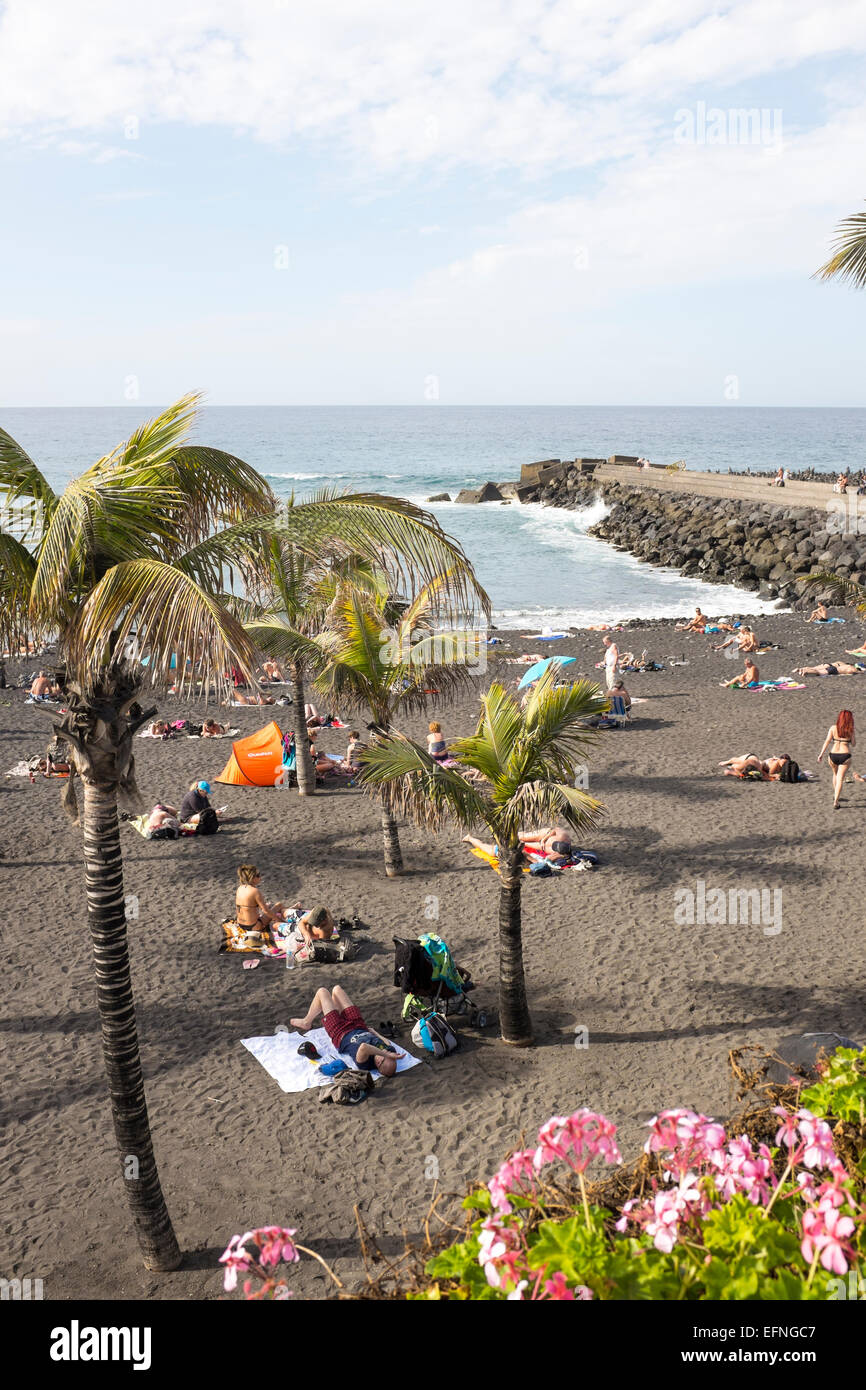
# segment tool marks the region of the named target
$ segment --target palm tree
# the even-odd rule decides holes
[[[838,225],[833,243],[834,251],[830,258],[814,275],[822,280],[837,279],[848,282],[856,288],[866,288],[866,212],[860,212],[843,219]]]
[[[526,992],[521,929],[521,897],[523,858],[519,833],[523,825],[566,824],[578,834],[594,824],[602,808],[577,784],[583,751],[593,736],[585,721],[608,706],[597,686],[585,681],[555,689],[553,666],[535,686],[523,710],[513,695],[496,683],[481,697],[481,713],[475,733],[452,744],[452,754],[462,768],[441,767],[421,746],[395,733],[364,753],[363,782],[378,789],[391,788],[394,804],[418,824],[437,831],[449,817],[468,831],[484,827],[498,849],[499,894],[499,988],[501,1037],[508,1044],[524,1047],[532,1042],[532,1028]]]
[[[316,554],[291,543],[283,536],[264,536],[266,578],[258,602],[249,609],[254,615],[245,622],[245,629],[262,652],[288,665],[294,690],[294,731],[298,790],[301,797],[315,794],[316,774],[309,747],[305,709],[308,674],[320,671],[323,652],[313,639],[326,622],[328,611],[339,596],[352,586],[374,594],[381,590],[382,576],[370,563],[354,555],[346,556],[332,545]],[[311,500],[315,504],[339,502],[340,494],[332,490],[322,490]],[[287,501],[287,514],[293,518],[303,504],[296,504],[294,494]]]
[[[332,605],[328,629],[316,639],[325,662],[315,683],[335,708],[368,711],[376,740],[389,733],[402,711],[415,712],[428,706],[432,692],[445,701],[471,681],[479,633],[452,630],[434,632],[431,620],[447,596],[452,578],[450,571],[422,587],[412,602],[396,602],[383,593],[378,598],[353,587]],[[404,870],[392,787],[382,784],[376,790],[381,803],[385,872],[388,877],[400,876]]]
[[[316,554],[329,542],[380,563],[394,573],[426,577],[455,565],[451,592],[468,602],[477,587],[463,552],[421,510],[386,498],[360,497],[296,508],[291,516],[278,511],[266,481],[246,463],[224,451],[186,443],[198,398],[189,395],[140,428],[124,443],[57,494],[19,444],[0,430],[0,503],[26,513],[21,539],[7,530],[0,545],[0,631],[16,639],[24,632],[57,637],[62,665],[58,672],[69,711],[54,729],[70,743],[73,769],[83,785],[82,821],[88,920],[93,948],[103,1051],[124,1185],[146,1267],[155,1271],[176,1268],[181,1258],[154,1160],[140,1058],[129,960],[117,802],[119,792],[136,795],[132,738],[154,710],[144,711],[138,701],[145,684],[164,689],[176,654],[178,691],[193,691],[198,674],[204,691],[229,692],[231,665],[252,677],[259,652],[236,615],[240,585],[261,583],[262,537],[272,533]],[[71,775],[66,808],[78,820],[78,801]],[[129,658],[129,642],[150,659],[147,667]]]

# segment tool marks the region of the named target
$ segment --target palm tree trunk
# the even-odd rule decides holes
[[[294,662],[291,667],[294,695],[294,723],[296,770],[299,796],[313,796],[316,790],[316,779],[315,768],[310,754],[305,713],[305,690],[303,665],[299,662]]]
[[[130,971],[116,789],[107,790],[84,781],[83,831],[88,919],[95,963],[98,1008],[101,1023],[104,1060],[108,1079],[114,1127],[121,1161],[121,1173],[145,1266],[153,1271],[171,1271],[181,1263],[181,1254],[161,1188],[152,1145],[140,1058]]]
[[[404,868],[396,819],[389,808],[385,800],[383,800],[382,811],[382,823],[384,850],[385,873],[388,878],[403,875]]]
[[[499,978],[500,1026],[502,1041],[515,1046],[530,1046],[533,1040],[531,1020],[528,1007],[523,959],[521,909],[522,867],[522,850],[511,849],[500,858],[501,884],[499,902]]]

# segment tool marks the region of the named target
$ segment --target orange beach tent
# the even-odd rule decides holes
[[[277,723],[272,720],[267,726],[253,734],[233,743],[231,756],[222,773],[215,780],[219,783],[247,786],[275,786],[282,768],[283,756],[283,735]]]

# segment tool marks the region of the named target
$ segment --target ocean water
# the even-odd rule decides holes
[[[780,465],[832,471],[866,464],[866,409],[550,407],[456,407],[433,403],[416,407],[204,407],[196,427],[196,438],[238,454],[266,475],[277,494],[301,497],[327,485],[399,495],[424,504],[429,494],[518,477],[521,464],[544,458],[605,457],[615,452],[647,456],[656,464],[682,459],[693,469],[773,471]],[[530,506],[429,504],[444,528],[463,544],[493,602],[495,623],[531,631],[634,617],[670,617],[691,611],[698,602],[708,613],[760,612],[773,607],[734,587],[711,585],[635,561],[586,533],[605,511],[600,501],[580,513]],[[119,443],[155,409],[136,404],[118,408],[1,409],[0,425],[16,438],[54,483],[62,483]]]

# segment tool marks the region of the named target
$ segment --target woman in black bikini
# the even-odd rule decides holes
[[[829,744],[833,745],[828,755],[828,760],[833,769],[834,810],[838,808],[841,793],[852,756],[852,751],[856,743],[853,714],[848,710],[841,710],[835,723],[828,732],[818,758],[819,764]]]

